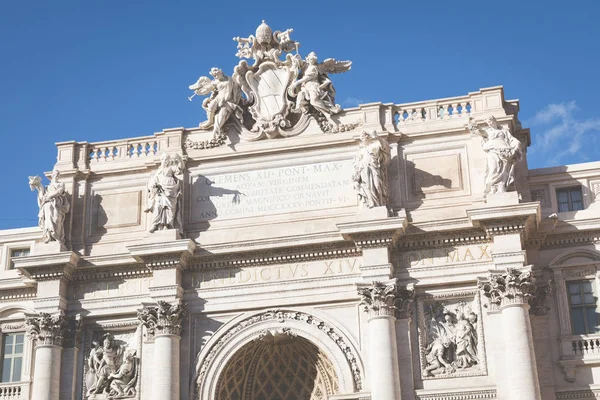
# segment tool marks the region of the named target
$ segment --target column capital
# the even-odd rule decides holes
[[[159,300],[156,306],[148,306],[138,313],[138,318],[142,324],[147,328],[149,335],[153,337],[161,335],[173,335],[180,336],[183,328],[182,325],[186,312],[184,303],[180,300],[176,304],[171,304],[165,301]]]
[[[398,287],[396,280],[386,282],[374,281],[370,284],[366,285],[360,285],[357,290],[361,298],[361,305],[368,314],[369,318],[381,316],[387,316],[401,318],[408,318],[409,314],[410,305],[414,296],[414,291],[412,287],[407,288]]]
[[[484,296],[488,298],[490,307],[490,311],[495,311],[507,306],[515,304],[527,304],[535,297],[537,289],[535,283],[535,279],[532,275],[531,270],[520,270],[509,268],[506,273],[498,274],[492,273],[488,279],[479,280],[478,285]]]
[[[60,314],[56,315],[51,315],[43,312],[35,316],[27,317],[25,323],[28,336],[31,339],[37,341],[37,345],[54,345],[62,347],[69,330],[69,319],[64,315]]]

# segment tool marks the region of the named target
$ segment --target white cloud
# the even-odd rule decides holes
[[[545,165],[556,165],[569,156],[576,156],[579,162],[589,160],[587,150],[595,150],[597,140],[596,135],[600,130],[600,118],[578,119],[575,114],[579,110],[574,100],[566,103],[550,104],[543,108],[527,123],[533,132],[533,143],[530,154],[543,158]]]

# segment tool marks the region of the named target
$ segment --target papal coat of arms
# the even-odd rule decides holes
[[[263,21],[254,34],[246,38],[237,37],[233,40],[237,42],[237,56],[242,59],[235,68],[232,76],[227,76],[220,68],[212,68],[210,72],[212,79],[204,76],[188,88],[195,91],[190,100],[196,95],[209,96],[201,103],[207,114],[207,120],[201,123],[200,127],[214,132],[213,142],[217,145],[226,138],[226,129],[234,129],[243,139],[251,141],[282,136],[295,136],[304,131],[312,118],[316,120],[323,132],[336,132],[355,128],[358,124],[340,124],[334,117],[341,111],[341,107],[335,103],[335,90],[328,74],[345,72],[351,69],[352,61],[337,61],[331,58],[320,63],[315,53],[311,52],[303,59],[298,52],[299,44],[291,39],[292,29],[275,32]],[[246,59],[253,59],[251,66]]]

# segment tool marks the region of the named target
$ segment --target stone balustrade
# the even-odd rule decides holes
[[[25,400],[26,387],[30,384],[29,383],[15,382],[17,383],[0,383],[0,400]]]
[[[440,129],[447,132],[464,130],[470,116],[481,120],[493,114],[497,119],[518,113],[518,101],[505,101],[502,87],[489,87],[461,96],[400,104],[388,103],[370,103],[343,110],[339,115],[341,123],[345,128],[336,134],[320,139],[330,142],[338,140],[347,140],[348,136],[341,133],[346,131],[351,135],[357,135],[362,130],[386,131],[393,134],[418,135]],[[192,135],[200,135],[209,142],[212,137],[212,132],[198,128],[170,128],[149,136],[91,143],[83,142],[67,142],[58,144],[58,162],[55,166],[63,171],[70,168],[89,169],[97,171],[103,171],[122,168],[124,162],[143,165],[149,161],[157,163],[161,152],[185,154],[186,140]],[[227,153],[227,146],[216,152],[219,154]],[[311,136],[307,136],[307,140],[315,141]],[[436,125],[435,130],[430,124]],[[277,146],[286,146],[278,143]]]
[[[104,162],[116,160],[155,156],[158,151],[158,140],[153,136],[148,136],[135,139],[130,139],[92,143],[88,159],[92,162]]]
[[[571,344],[574,354],[582,356],[594,354],[600,354],[600,335],[595,337],[591,337],[572,340]]]
[[[468,119],[468,117],[475,113],[470,96],[463,96],[448,99],[395,105],[393,107],[394,120],[397,127],[407,124],[412,124],[435,120],[444,120],[460,118]]]

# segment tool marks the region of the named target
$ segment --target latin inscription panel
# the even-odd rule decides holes
[[[329,277],[361,273],[362,258],[355,258],[317,261],[310,262],[250,267],[206,270],[201,272],[197,271],[191,273],[185,277],[185,288],[203,289],[263,283],[287,281],[316,278],[326,279]]]
[[[351,180],[352,172],[352,160],[344,160],[319,163],[215,175],[197,175],[192,178],[192,199],[193,207],[191,215],[191,223],[217,219],[224,220],[294,212],[336,208],[356,205],[357,201]]]

